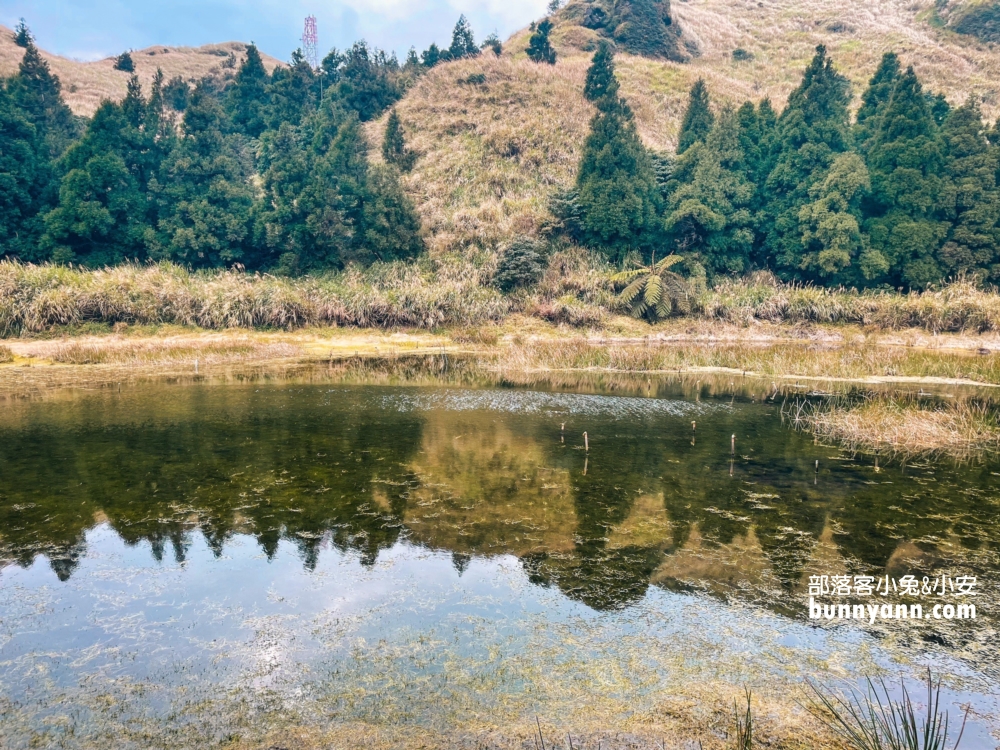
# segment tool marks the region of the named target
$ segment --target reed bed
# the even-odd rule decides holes
[[[813,405],[796,411],[793,421],[796,427],[807,430],[822,438],[833,440],[855,452],[883,453],[906,457],[929,456],[946,456],[960,460],[969,460],[1000,452],[1000,416],[995,405],[979,402],[962,400],[946,403],[925,404],[898,396],[883,395],[868,395],[859,403],[833,402]]]
[[[758,321],[778,323],[847,323],[885,330],[920,328],[933,333],[952,332],[1000,332],[1000,293],[995,289],[984,289],[967,279],[956,280],[940,289],[905,294],[885,291],[861,292],[840,288],[830,289],[798,284],[782,284],[771,273],[759,272],[742,279],[724,280],[702,296],[698,303],[699,313],[707,318],[721,320],[740,325],[748,325]]]
[[[454,324],[477,325],[503,319],[510,305],[498,292],[483,284],[478,267],[454,261],[417,264],[395,263],[328,276],[294,279],[242,273],[237,271],[191,272],[173,264],[129,265],[93,271],[0,261],[0,337],[18,336],[87,323],[174,324],[214,329],[241,328],[296,328],[312,325],[430,328]]]
[[[138,365],[188,363],[198,360],[200,364],[211,365],[251,360],[256,362],[294,357],[302,354],[299,347],[286,343],[274,343],[255,341],[245,337],[232,340],[213,340],[201,341],[179,340],[169,338],[159,341],[131,341],[127,339],[104,339],[53,343],[44,354],[53,362],[74,365]]]
[[[891,380],[895,378],[941,378],[949,380],[967,380],[985,384],[1000,384],[1000,356],[981,356],[958,351],[927,350],[885,346],[871,340],[828,346],[806,343],[756,344],[752,342],[724,343],[686,342],[682,345],[652,342],[648,345],[611,343],[590,339],[571,339],[554,342],[524,342],[506,347],[496,355],[498,369],[510,371],[556,370],[604,370],[622,372],[672,372],[704,368],[733,370],[750,375],[786,378],[804,378],[824,380]]]
[[[172,264],[123,266],[91,271],[56,266],[0,261],[0,337],[15,337],[88,324],[181,325],[216,330],[232,328],[294,329],[309,326],[351,326],[365,328],[467,328],[501,322],[512,312],[522,312],[550,322],[581,328],[605,328],[619,311],[609,277],[612,269],[607,263],[578,247],[554,253],[544,278],[532,291],[505,298],[491,284],[497,257],[489,252],[453,254],[411,263],[389,263],[327,275],[290,278],[228,270],[193,272]],[[757,273],[742,279],[726,279],[696,295],[690,319],[747,327],[759,324],[851,324],[877,330],[921,329],[933,333],[1000,333],[1000,293],[963,279],[936,290],[906,294],[833,289],[782,283],[769,273]]]

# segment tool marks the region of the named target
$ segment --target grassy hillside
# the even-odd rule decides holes
[[[589,11],[607,0],[573,0],[555,15],[553,39],[560,58],[554,67],[530,63],[524,52],[530,32],[526,29],[509,38],[499,59],[489,52],[476,59],[440,64],[423,76],[398,105],[409,145],[420,154],[415,168],[406,178],[406,188],[418,206],[433,255],[475,246],[491,248],[517,234],[536,234],[547,220],[548,195],[573,183],[579,154],[593,109],[582,97],[583,82],[593,47],[605,30],[584,27]],[[688,90],[696,79],[704,76],[716,103],[769,97],[780,109],[818,44],[826,44],[838,68],[853,81],[856,102],[884,51],[899,51],[904,64],[913,64],[929,91],[943,91],[954,104],[973,94],[981,98],[986,116],[992,120],[1000,111],[1000,52],[991,45],[948,28],[933,0],[878,0],[849,4],[828,0],[675,0],[668,6],[678,46],[688,58],[683,62],[620,53],[616,61],[622,90],[634,110],[640,134],[649,147],[666,151],[674,146]],[[123,97],[128,74],[114,70],[111,58],[87,64],[45,55],[63,83],[64,93],[76,113],[90,114],[103,97]],[[216,69],[231,51],[240,59],[245,46],[235,42],[198,48],[155,47],[132,53],[140,77],[147,83],[158,65],[168,77],[194,78]],[[10,30],[0,27],[0,75],[14,71],[22,51],[12,43]],[[370,142],[378,147],[384,127],[384,119],[366,125]],[[264,57],[270,67],[278,60]]]
[[[44,40],[37,40],[43,55],[53,71],[61,79],[63,96],[75,114],[90,116],[103,99],[123,99],[130,74],[114,69],[114,58],[108,58],[92,62],[82,62],[44,52]],[[230,53],[235,56],[238,64],[244,58],[246,45],[239,42],[227,42],[197,48],[156,46],[131,52],[136,71],[147,90],[157,67],[161,68],[167,80],[179,75],[186,80],[192,81],[219,69]],[[14,43],[12,30],[0,25],[0,76],[8,76],[16,72],[24,51]],[[280,61],[267,55],[262,55],[265,64],[270,71]]]
[[[579,25],[580,9],[588,1],[575,0],[555,15],[554,41],[559,57],[556,67],[531,64],[524,52],[530,32],[526,29],[509,38],[500,60],[491,55],[437,66],[421,79],[398,106],[409,139],[422,156],[407,182],[431,236],[431,248],[438,252],[474,244],[492,245],[518,232],[534,233],[546,221],[546,199],[553,189],[571,184],[592,109],[582,96],[583,80],[599,32]],[[929,90],[943,92],[955,104],[973,93],[982,99],[985,115],[992,120],[1000,111],[1000,49],[940,26],[932,0],[883,0],[846,4],[832,0],[693,0],[675,1],[671,12],[693,57],[685,63],[620,54],[616,60],[623,92],[636,114],[639,131],[647,145],[655,149],[673,149],[688,90],[697,78],[704,77],[716,102],[769,98],[780,108],[819,43],[826,45],[839,69],[852,80],[856,103],[884,51],[897,50],[904,64],[912,64]],[[383,122],[370,124],[369,135],[374,144],[380,143]],[[740,48],[752,59],[734,62],[732,53]],[[465,83],[475,73],[486,76],[483,84]]]

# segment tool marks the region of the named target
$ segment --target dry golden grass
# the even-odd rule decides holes
[[[0,363],[9,363],[14,360],[14,356],[12,351],[9,347],[5,346],[0,346]]]
[[[75,114],[90,116],[104,99],[120,100],[125,96],[129,73],[115,70],[113,57],[91,62],[79,61],[44,52],[44,40],[35,40],[52,70],[60,79],[64,97]],[[162,69],[167,80],[179,75],[187,81],[194,81],[210,73],[221,71],[220,65],[232,51],[239,64],[245,56],[246,45],[239,42],[226,42],[198,47],[171,47],[159,45],[131,52],[135,68],[146,93],[158,66]],[[0,25],[0,76],[9,76],[16,72],[24,51],[13,42],[13,31]],[[262,53],[264,64],[270,71],[281,62],[276,59]]]
[[[31,357],[48,359],[55,363],[77,365],[167,365],[198,360],[199,365],[208,366],[238,362],[272,360],[296,357],[302,353],[301,348],[289,342],[267,342],[244,336],[240,337],[210,337],[195,339],[188,337],[168,337],[160,339],[135,341],[118,337],[38,343],[30,349]]]
[[[959,459],[969,459],[1000,451],[1000,425],[996,409],[985,405],[963,401],[930,407],[881,397],[867,399],[859,405],[832,405],[815,408],[800,416],[798,425],[821,437],[837,441],[851,449],[908,456],[929,455],[945,455]]]
[[[982,357],[955,350],[944,351],[880,345],[875,338],[836,345],[823,345],[812,342],[791,343],[688,341],[677,344],[655,339],[643,344],[578,338],[549,341],[535,338],[511,343],[497,353],[497,367],[502,371],[539,371],[586,370],[637,373],[729,372],[750,377],[833,382],[840,381],[874,383],[959,383],[1000,385],[1000,356]]]
[[[90,323],[155,325],[170,324],[216,329],[237,328],[299,328],[309,325],[347,325],[363,327],[478,325],[503,318],[510,306],[497,290],[484,286],[481,269],[454,259],[436,262],[426,260],[421,264],[380,264],[364,271],[352,270],[334,276],[291,279],[229,271],[194,273],[176,265],[127,265],[94,271],[0,261],[0,337],[43,332],[59,326],[78,326]]]
[[[479,58],[441,65],[426,74],[397,106],[409,144],[421,157],[406,179],[406,188],[416,203],[433,252],[459,250],[469,245],[490,248],[517,234],[536,234],[547,217],[548,196],[554,188],[572,183],[593,110],[580,93],[588,62],[583,57],[553,67],[487,54]],[[377,148],[384,130],[384,118],[368,126],[369,139]],[[485,84],[461,83],[475,72],[486,76]]]
[[[407,190],[416,202],[436,253],[469,245],[492,247],[519,233],[534,234],[546,221],[546,200],[554,189],[571,186],[592,110],[581,94],[595,32],[559,21],[553,35],[559,58],[555,67],[530,63],[524,53],[529,34],[526,29],[511,36],[499,61],[493,55],[440,65],[423,78],[397,106],[408,137],[421,156],[407,183]],[[671,6],[687,38],[697,44],[699,56],[684,64],[620,54],[616,60],[623,93],[635,112],[638,129],[649,148],[673,149],[689,88],[697,78],[704,76],[717,103],[770,98],[779,109],[797,83],[817,44],[826,44],[837,66],[853,83],[856,104],[884,51],[898,51],[904,64],[913,64],[929,90],[944,92],[954,104],[978,94],[987,117],[996,117],[1000,103],[1000,56],[986,44],[928,24],[934,1],[875,0],[864,4],[845,4],[832,0],[747,2],[743,0],[679,0]],[[370,142],[379,145],[385,120],[369,125]],[[733,62],[731,52],[739,46],[755,56],[750,62]],[[459,83],[475,72],[487,76],[484,86]]]

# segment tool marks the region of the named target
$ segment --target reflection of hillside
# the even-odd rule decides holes
[[[459,406],[413,407],[415,390],[337,386],[241,388],[230,386],[154,388],[45,403],[22,402],[3,414],[0,433],[0,566],[14,560],[24,566],[43,553],[61,579],[67,578],[85,553],[84,532],[104,522],[129,544],[150,543],[154,557],[184,559],[193,534],[201,534],[218,555],[234,533],[253,535],[269,557],[283,541],[296,545],[306,566],[313,566],[324,543],[357,553],[366,565],[402,538],[451,553],[460,570],[476,555],[512,554],[520,558],[531,579],[597,609],[621,608],[643,597],[651,582],[778,604],[798,597],[809,575],[889,571],[914,566],[927,570],[997,549],[1000,530],[991,466],[951,467],[927,464],[875,469],[861,462],[841,460],[830,449],[782,426],[774,405],[717,403],[699,417],[696,440],[684,411],[610,399],[582,408],[505,388],[480,401],[462,396]],[[730,470],[729,439],[738,434],[738,453]],[[580,442],[583,429],[591,436],[588,453]],[[560,441],[559,423],[566,420],[565,442]]]
[[[572,549],[577,522],[568,471],[548,465],[546,453],[531,436],[514,432],[488,412],[437,412],[428,413],[423,430],[421,447],[410,466],[419,483],[406,502],[405,521],[414,541],[460,554],[494,555],[507,553],[519,556],[542,551],[563,552]]]
[[[780,590],[781,584],[764,552],[754,528],[749,528],[745,535],[737,535],[727,544],[707,544],[696,524],[691,530],[684,545],[665,557],[652,576],[652,582],[670,587],[677,584],[692,585],[722,595],[730,595],[742,592],[773,590]]]

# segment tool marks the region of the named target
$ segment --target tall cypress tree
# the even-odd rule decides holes
[[[369,167],[366,176],[362,213],[363,227],[363,251],[355,256],[362,261],[372,260],[387,261],[410,259],[424,252],[424,242],[420,232],[420,221],[412,202],[405,194],[400,184],[398,174],[393,167],[386,165],[374,165]]]
[[[60,181],[58,206],[44,215],[45,232],[40,242],[41,249],[56,263],[74,262],[93,267],[116,264],[128,259],[141,259],[145,253],[144,240],[146,229],[147,202],[137,176],[147,177],[144,168],[149,144],[142,143],[140,125],[130,121],[143,106],[141,90],[132,89],[128,112],[123,105],[105,101],[98,109],[83,138],[68,151],[63,161],[66,172]]]
[[[682,121],[678,140],[677,153],[681,155],[697,141],[704,141],[713,128],[714,116],[711,111],[708,91],[703,79],[698,79],[693,86],[689,94],[689,101]]]
[[[849,100],[849,82],[836,71],[821,45],[804,73],[802,82],[790,95],[787,105],[778,119],[774,132],[773,167],[766,181],[767,202],[762,219],[765,257],[788,277],[798,277],[804,251],[799,223],[799,215],[802,207],[811,201],[810,189],[825,178],[827,171],[838,155],[848,149],[850,142],[848,106]]]
[[[536,25],[529,41],[527,51],[527,55],[533,62],[554,65],[556,61],[556,53],[550,43],[549,36],[553,27],[552,23],[547,17]]]
[[[883,56],[862,97],[862,102],[857,113],[854,128],[854,142],[861,153],[868,153],[878,122],[878,118],[887,104],[900,74],[900,65],[896,52],[887,52]]]
[[[403,90],[398,81],[398,64],[394,66],[395,58],[387,59],[381,50],[370,50],[363,40],[353,44],[351,48],[345,51],[340,69],[340,79],[337,86],[337,95],[344,105],[354,110],[362,121],[369,121],[375,119],[402,97]]]
[[[596,103],[604,100],[613,101],[617,99],[619,86],[614,71],[613,50],[607,42],[601,42],[592,60],[592,64],[587,71],[583,93],[587,100]]]
[[[383,157],[386,162],[405,172],[411,169],[415,160],[415,154],[408,149],[405,142],[401,121],[396,110],[392,109],[387,121],[382,146]]]
[[[27,45],[17,73],[9,84],[12,97],[29,121],[34,125],[45,144],[50,158],[56,158],[62,154],[78,134],[77,122],[62,98],[60,81],[52,72],[34,43],[29,41]]]
[[[0,80],[0,255],[16,256],[32,261],[42,259],[36,255],[38,237],[41,230],[38,215],[42,190],[44,189],[48,170],[39,161],[45,158],[35,127],[22,113],[4,83]]]
[[[233,125],[241,132],[253,138],[258,138],[266,127],[266,112],[268,105],[268,86],[270,79],[258,50],[252,42],[247,48],[246,55],[228,92],[227,107]]]
[[[299,124],[304,117],[316,110],[316,102],[314,86],[316,74],[299,49],[292,53],[291,64],[287,67],[279,67],[275,68],[265,94],[267,104],[265,120],[267,128],[278,129],[282,123]]]
[[[243,261],[249,245],[252,206],[254,196],[250,181],[250,165],[244,155],[244,135],[224,133],[228,125],[224,111],[202,83],[193,92],[183,120],[183,134],[170,154],[162,163],[157,178],[150,188],[156,198],[159,216],[156,234],[150,234],[148,245],[151,257],[171,260],[196,268],[217,267]]]
[[[965,104],[951,111],[942,126],[941,133],[946,163],[946,173],[954,203],[948,208],[952,224],[947,240],[939,252],[939,261],[943,269],[950,275],[981,272],[993,282],[1000,281],[1000,187],[997,182],[997,172],[1000,167],[1000,155],[997,148],[989,144],[978,101],[971,97]]]
[[[141,128],[145,120],[147,107],[147,103],[143,95],[138,76],[133,74],[130,78],[127,84],[126,95],[122,103],[122,109],[125,117],[130,126],[137,129]]]
[[[911,66],[897,81],[890,99],[879,118],[867,159],[872,185],[871,201],[867,207],[870,217],[866,225],[873,247],[885,256],[892,270],[891,282],[898,285],[922,287],[941,280],[943,273],[936,256],[948,230],[948,223],[940,220],[942,191],[947,186],[942,177],[944,162],[940,138],[921,86]]]
[[[16,45],[20,47],[25,48],[34,41],[34,39],[23,17],[19,19],[19,21],[14,30],[14,34],[13,39]]]
[[[471,27],[463,13],[454,27],[451,44],[448,50],[451,59],[458,59],[478,56],[480,52],[479,47],[476,45]]]
[[[661,196],[650,156],[638,136],[631,111],[626,103],[616,95],[617,86],[609,56],[598,50],[586,80],[600,82],[591,89],[593,93],[603,90],[605,95],[597,99],[598,112],[592,120],[590,132],[585,142],[577,179],[578,203],[581,214],[582,239],[589,244],[600,247],[612,256],[618,256],[630,249],[650,250],[659,238],[659,214]]]
[[[390,167],[369,167],[365,137],[356,113],[329,104],[297,128],[285,123],[278,132],[266,132],[262,140],[260,169],[263,177],[264,200],[260,201],[254,229],[259,242],[271,255],[261,263],[299,272],[339,268],[349,261],[366,262],[411,257],[423,249],[418,219],[410,201],[403,194],[396,171]]]
[[[704,144],[691,151],[697,160],[690,182],[681,186],[670,196],[666,218],[667,230],[678,251],[699,261],[712,273],[741,273],[749,268],[754,241],[752,205],[755,187],[750,178],[750,165],[741,142],[741,123],[739,115],[730,108],[724,108]]]
[[[882,276],[888,269],[888,263],[880,252],[868,249],[867,240],[861,229],[861,201],[870,188],[869,175],[863,159],[856,152],[844,152],[837,157],[824,178],[810,189],[811,202],[803,206],[799,213],[803,250],[799,266],[803,276],[811,281],[863,285]]]

